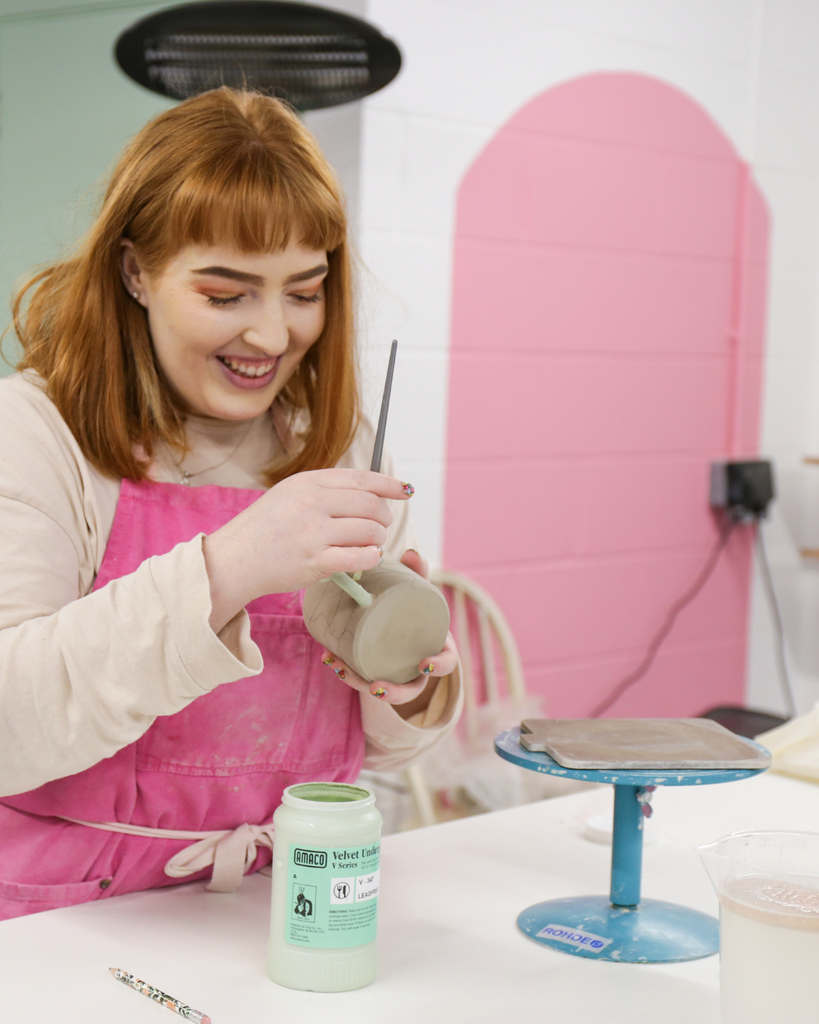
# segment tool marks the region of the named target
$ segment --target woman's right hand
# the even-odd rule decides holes
[[[413,490],[397,479],[369,471],[337,468],[296,474],[281,481],[229,522],[206,538],[204,550],[212,597],[211,627],[217,632],[250,601],[265,594],[296,591],[337,571],[356,572],[377,566],[392,516],[387,500],[408,500]]]

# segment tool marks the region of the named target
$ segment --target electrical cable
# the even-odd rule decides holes
[[[672,629],[680,612],[698,595],[712,574],[734,528],[737,524],[736,520],[726,517],[716,542],[703,568],[689,589],[669,608],[664,621],[649,645],[641,662],[632,672],[615,685],[608,695],[593,708],[588,717],[597,718],[606,712],[620,697],[646,674],[652,665],[660,647]]]
[[[776,657],[781,689],[786,711],[790,718],[796,717],[797,712],[787,665],[784,629],[781,615],[775,591],[761,522],[757,529],[757,550],[761,573],[769,604],[777,638],[776,651]]]

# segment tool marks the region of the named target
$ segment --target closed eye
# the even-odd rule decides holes
[[[223,306],[238,303],[243,297],[242,293],[238,295],[224,297],[210,296],[206,297],[209,304],[216,306]]]

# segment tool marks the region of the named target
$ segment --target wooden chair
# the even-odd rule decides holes
[[[523,713],[517,720],[526,713],[527,695],[521,661],[516,642],[505,616],[493,598],[475,580],[451,570],[439,569],[431,572],[431,581],[440,588],[449,601],[452,612],[452,633],[459,648],[464,696],[464,715],[462,727],[466,748],[474,750],[481,740],[481,722],[510,705]],[[405,773],[405,778],[413,796],[421,823],[427,825],[437,822],[434,796],[420,764],[414,764]],[[499,663],[503,673],[499,677]]]

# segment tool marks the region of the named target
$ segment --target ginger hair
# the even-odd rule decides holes
[[[35,370],[88,460],[106,475],[143,480],[159,442],[185,451],[184,409],[178,408],[153,352],[145,309],[127,292],[120,273],[121,238],[131,239],[144,271],[154,276],[188,244],[229,245],[249,254],[283,250],[296,230],[305,246],[328,252],[324,329],[278,397],[290,418],[304,426],[297,440],[265,473],[269,486],[298,471],[333,467],[350,444],[359,420],[360,403],[355,362],[352,286],[345,205],[338,181],[309,131],[283,102],[265,95],[222,87],[196,96],[153,118],[128,144],[116,164],[96,218],[73,254],[44,268],[24,284],[13,301],[13,325],[24,351],[17,370]]]

